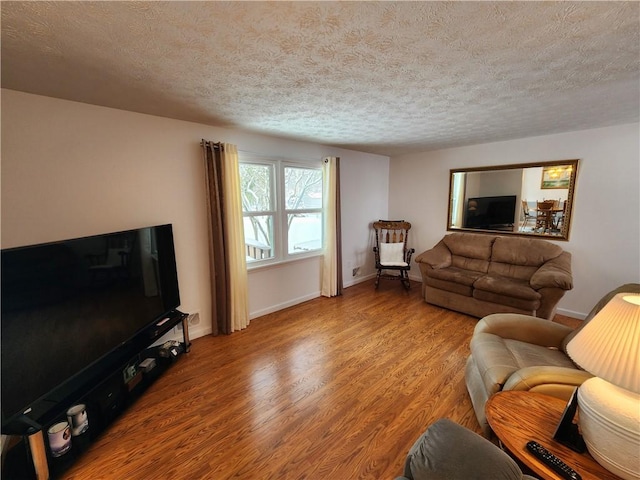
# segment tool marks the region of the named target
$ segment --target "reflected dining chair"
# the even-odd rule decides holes
[[[564,228],[565,218],[568,201],[562,201],[562,205],[561,209],[558,205],[558,211],[553,213],[555,213],[555,229],[556,229],[560,231]]]
[[[535,231],[541,230],[541,233],[551,232],[553,225],[553,214],[554,200],[546,200],[541,202],[537,202],[536,219]]]
[[[536,215],[530,210],[527,200],[522,200],[522,221],[520,229],[523,232],[529,223],[532,219],[535,223]]]

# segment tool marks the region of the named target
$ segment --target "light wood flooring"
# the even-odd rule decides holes
[[[445,416],[475,431],[480,432],[464,383],[464,365],[469,352],[469,340],[477,319],[426,304],[420,296],[420,284],[412,282],[411,292],[405,292],[399,282],[382,280],[377,292],[370,281],[345,289],[343,297],[320,298],[253,320],[246,330],[227,336],[197,338],[191,349],[103,434],[63,478],[70,479],[172,479],[323,480],[392,479],[401,474],[406,453],[418,436],[435,420]]]

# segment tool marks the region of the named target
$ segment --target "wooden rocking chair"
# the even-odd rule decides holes
[[[411,228],[411,224],[403,220],[391,221],[393,220],[380,220],[373,223],[375,234],[375,245],[373,249],[375,258],[377,273],[375,288],[377,289],[379,285],[379,281],[381,277],[389,279],[400,280],[405,288],[405,289],[410,290],[410,282],[408,277],[408,273],[410,269],[411,256],[416,250],[412,248],[407,248],[408,232]],[[399,274],[384,273],[382,271],[395,271]]]

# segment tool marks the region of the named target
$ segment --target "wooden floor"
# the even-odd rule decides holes
[[[407,294],[398,282],[382,281],[377,292],[370,281],[345,289],[343,297],[320,298],[253,320],[246,330],[227,336],[194,339],[191,352],[181,357],[89,450],[63,478],[70,479],[180,479],[317,480],[392,479],[401,474],[406,453],[417,437],[435,420],[445,416],[473,430],[480,432],[464,383],[464,365],[469,352],[469,340],[477,319],[426,304],[420,296],[420,284],[415,284]]]

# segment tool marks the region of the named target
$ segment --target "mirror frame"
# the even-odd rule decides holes
[[[453,169],[450,170],[449,195],[447,221],[447,231],[512,235],[528,237],[536,237],[551,240],[556,240],[569,241],[569,236],[573,206],[573,201],[578,168],[578,159],[538,162],[477,167]],[[565,216],[560,233],[555,235],[533,232],[508,231],[498,230],[469,228],[452,226],[452,216],[454,173],[486,172],[529,168],[536,167],[544,167],[559,166],[561,165],[572,165],[572,171],[569,183],[566,202]],[[519,224],[520,215],[517,215],[516,224]],[[515,211],[520,212],[521,208],[517,206]]]

